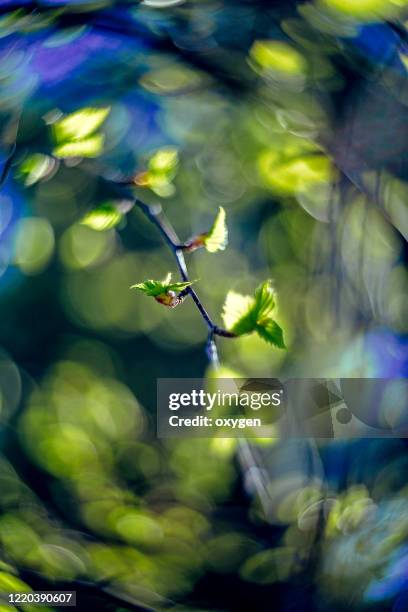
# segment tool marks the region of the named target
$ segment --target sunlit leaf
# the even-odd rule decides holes
[[[204,246],[209,252],[214,253],[220,250],[224,250],[228,243],[228,231],[226,223],[226,214],[223,207],[219,207],[219,211],[209,232],[199,234],[186,242],[184,246],[186,251],[191,252]]]
[[[132,289],[137,289],[149,296],[155,297],[165,292],[166,288],[162,281],[158,281],[150,279],[139,283],[135,284],[130,287]]]
[[[255,327],[255,323],[252,318],[252,311],[254,300],[251,296],[245,296],[232,291],[230,291],[227,295],[223,310],[223,317],[224,323],[227,329],[238,335],[242,335],[253,331]]]
[[[270,281],[265,281],[256,289],[255,294],[255,299],[254,310],[256,314],[256,319],[258,324],[262,324],[263,321],[268,319],[272,312],[275,306],[275,292],[272,286]]]
[[[89,212],[82,218],[81,223],[97,231],[102,231],[110,229],[117,226],[122,220],[124,215],[119,211],[117,207],[110,203],[106,203]]]
[[[223,318],[226,328],[238,336],[247,334],[255,331],[265,341],[279,348],[285,348],[283,336],[283,332],[279,325],[271,318],[271,314],[275,307],[275,293],[270,281],[265,281],[255,291],[254,297],[248,296],[244,296],[233,291],[229,292],[226,299],[223,310]]]
[[[256,325],[256,331],[260,337],[270,344],[282,349],[286,348],[285,346],[282,328],[272,319],[268,319],[265,323]]]
[[[193,284],[194,281],[185,281],[173,283],[171,281],[171,274],[170,272],[164,280],[160,281],[150,279],[131,286],[130,289],[137,289],[149,296],[153,297],[162,304],[170,307],[174,307],[178,305],[182,299],[178,297],[177,293],[182,291]]]
[[[96,157],[102,153],[104,144],[104,134],[97,134],[84,140],[78,140],[71,142],[67,142],[56,147],[53,151],[54,155],[59,158],[88,157],[91,158]]]
[[[98,108],[87,107],[68,115],[57,121],[53,125],[53,131],[55,139],[58,144],[81,140],[85,139],[96,131],[100,127],[107,117],[110,111],[110,107]]]
[[[205,247],[209,252],[213,253],[225,249],[228,243],[228,230],[226,224],[226,215],[225,211],[223,207],[219,207],[219,211],[216,217],[212,227],[206,235],[204,239],[204,243]]]
[[[192,281],[188,282],[181,282],[173,283],[167,286],[167,290],[170,291],[181,291],[188,287],[192,285],[195,281]]]

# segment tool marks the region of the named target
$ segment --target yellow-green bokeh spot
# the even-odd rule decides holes
[[[63,233],[60,242],[60,255],[63,262],[67,268],[76,269],[86,268],[100,264],[103,261],[111,254],[114,244],[113,233],[108,231],[104,233],[94,231],[86,225],[74,224]]]
[[[99,156],[102,153],[104,144],[104,134],[95,132],[105,120],[110,112],[110,107],[98,108],[87,107],[68,115],[67,115],[55,122],[52,126],[52,130],[56,146],[53,151],[54,156],[60,158],[64,158],[87,157],[91,158]]]
[[[248,559],[242,566],[240,571],[241,577],[245,580],[259,584],[270,584],[281,581],[285,581],[289,576],[293,570],[295,563],[295,552],[293,548],[287,547],[279,547],[273,549],[265,550],[256,554]]]
[[[175,192],[175,188],[172,182],[176,175],[178,167],[179,161],[177,149],[173,147],[165,147],[156,151],[149,160],[148,165],[148,172],[142,173],[144,185],[148,187],[161,197],[171,197]]]
[[[104,134],[96,134],[86,139],[69,142],[64,143],[54,148],[53,153],[57,158],[71,158],[82,157],[93,158],[98,156],[102,153],[104,144]]]
[[[34,275],[40,273],[48,264],[53,253],[55,241],[53,229],[47,219],[34,217],[20,220],[16,229],[14,249],[14,262],[21,270],[25,275]]]
[[[57,161],[47,155],[39,154],[33,154],[26,158],[21,164],[18,171],[18,175],[22,178],[25,186],[28,187],[33,185],[42,179],[47,178],[57,166]]]
[[[74,140],[76,141],[84,139],[91,135],[100,127],[107,117],[110,111],[110,107],[100,108],[93,108],[87,107],[75,112],[67,115],[57,121],[53,125],[53,132],[56,142],[60,143]]]
[[[259,40],[254,42],[249,52],[250,58],[255,65],[262,70],[276,72],[286,76],[301,76],[305,74],[307,67],[306,62],[302,55],[291,46],[285,42],[268,40]]]
[[[334,171],[330,161],[325,155],[309,155],[297,157],[293,159],[283,159],[278,155],[276,151],[266,151],[258,158],[258,167],[261,177],[266,185],[274,191],[282,195],[294,195],[305,192],[311,187],[319,183],[325,183],[330,182],[333,178]]]
[[[176,148],[172,147],[165,147],[156,151],[149,161],[149,171],[154,173],[165,174],[169,179],[174,177],[175,170],[178,164],[178,153]]]
[[[32,589],[28,585],[15,575],[8,573],[4,572],[0,572],[0,592],[30,592]]]
[[[114,228],[120,223],[123,218],[123,214],[112,204],[106,203],[91,211],[84,216],[81,221],[81,225],[84,225],[96,231],[103,231]]]
[[[318,0],[318,4],[343,14],[359,20],[368,21],[374,21],[395,15],[402,9],[408,6],[408,0]]]

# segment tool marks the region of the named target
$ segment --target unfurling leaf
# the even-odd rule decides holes
[[[181,292],[188,287],[192,285],[194,281],[185,281],[173,283],[171,281],[171,273],[169,273],[166,278],[161,281],[158,281],[150,279],[140,283],[130,286],[133,288],[140,290],[148,296],[154,297],[161,304],[171,307],[175,307],[183,301],[183,297],[180,297],[176,292]]]
[[[104,135],[96,132],[105,120],[110,111],[110,107],[98,108],[87,107],[71,114],[67,115],[55,122],[52,126],[53,134],[56,145],[53,151],[54,156],[60,158],[85,157],[96,157],[102,152],[104,144]]]
[[[228,243],[228,231],[226,223],[226,214],[223,207],[219,207],[219,210],[212,226],[209,232],[201,234],[191,239],[186,243],[185,248],[189,253],[201,247],[205,247],[210,253],[214,253],[220,250],[224,250]]]
[[[87,226],[96,231],[105,231],[117,226],[122,220],[124,215],[114,204],[106,203],[99,206],[85,215],[82,219],[80,223]]]
[[[228,293],[224,306],[223,313],[223,318],[226,328],[238,336],[250,333],[255,332],[265,341],[279,348],[285,348],[283,332],[271,315],[275,307],[275,293],[269,280],[261,284],[255,291],[254,297],[242,295],[232,291]]]

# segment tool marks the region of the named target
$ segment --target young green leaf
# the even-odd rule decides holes
[[[207,250],[212,253],[225,249],[228,243],[228,230],[226,224],[226,215],[225,211],[223,207],[219,207],[219,211],[209,232],[205,236],[204,241],[204,245]]]
[[[245,296],[232,291],[230,291],[227,295],[224,305],[223,312],[223,318],[226,328],[230,331],[238,335],[242,335],[250,333],[254,330],[255,325],[252,314],[254,299],[250,296]]]
[[[194,281],[186,281],[171,283],[171,273],[169,273],[166,278],[161,281],[158,281],[150,279],[140,283],[131,286],[131,287],[139,290],[146,294],[146,295],[154,297],[159,302],[170,307],[174,307],[181,303],[183,299],[175,292],[180,292],[192,285]]]
[[[223,207],[219,207],[219,210],[212,226],[208,232],[200,234],[192,238],[186,243],[184,248],[189,252],[191,252],[201,247],[205,247],[210,253],[214,253],[220,250],[224,250],[228,243],[228,230],[226,224],[226,214]]]
[[[181,282],[171,283],[171,284],[167,286],[167,291],[182,291],[193,284],[196,281],[190,281],[188,282]]]
[[[254,307],[256,315],[256,319],[258,323],[262,323],[263,320],[268,320],[272,312],[275,307],[275,293],[271,283],[271,281],[264,281],[255,291],[255,302]]]
[[[135,284],[130,287],[132,289],[137,289],[149,296],[155,297],[163,293],[165,293],[166,289],[162,281],[158,281],[150,279],[139,283]]]
[[[285,348],[282,330],[271,315],[275,307],[275,294],[270,281],[265,281],[255,291],[254,297],[241,295],[232,291],[228,293],[224,306],[223,313],[223,318],[226,328],[238,336],[254,332],[255,331],[261,338],[279,348]]]
[[[277,347],[282,349],[286,348],[284,341],[283,330],[273,319],[269,319],[262,324],[257,324],[256,331],[259,336],[267,342]]]

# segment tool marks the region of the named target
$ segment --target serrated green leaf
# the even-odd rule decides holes
[[[204,236],[203,240],[205,247],[209,252],[213,253],[225,249],[228,243],[228,230],[226,224],[226,215],[225,211],[223,207],[219,207],[219,211],[209,232]]]
[[[256,331],[260,337],[269,343],[280,348],[285,348],[282,330],[276,322],[272,319],[271,314],[275,306],[275,293],[272,286],[271,281],[268,280],[258,286],[255,292],[254,297],[241,295],[233,291],[229,292],[226,298],[223,310],[223,318],[226,328],[238,336],[247,334]]]
[[[55,157],[62,158],[85,157],[92,158],[96,157],[102,153],[104,142],[104,134],[96,134],[84,140],[76,140],[71,142],[67,142],[58,146],[53,150],[53,154]]]
[[[149,296],[156,297],[160,295],[168,293],[169,291],[178,292],[182,291],[193,284],[196,281],[184,281],[172,283],[171,280],[171,272],[166,277],[166,278],[161,281],[154,280],[150,279],[140,283],[130,286],[143,292]]]
[[[271,283],[271,281],[267,280],[258,287],[255,292],[255,302],[254,309],[257,322],[261,322],[269,317],[273,310],[275,306],[275,293]]]
[[[122,220],[124,215],[113,204],[105,203],[85,215],[82,219],[80,223],[87,226],[96,231],[105,231],[117,226]]]
[[[190,281],[188,282],[181,282],[173,283],[167,286],[166,289],[168,291],[181,291],[192,285],[195,281]]]
[[[256,331],[261,338],[270,344],[282,349],[286,348],[284,341],[283,332],[282,328],[272,319],[268,319],[262,324],[258,324],[256,327]]]
[[[255,327],[255,323],[252,317],[252,311],[254,303],[254,299],[252,297],[239,294],[231,290],[227,295],[223,310],[223,317],[224,323],[227,329],[238,335],[242,335],[253,331]]]
[[[100,127],[107,117],[110,111],[110,107],[98,108],[87,107],[68,115],[57,121],[53,125],[53,131],[55,139],[58,144],[81,140],[85,139],[96,131]]]
[[[149,296],[155,297],[160,295],[166,292],[166,289],[162,281],[158,281],[151,279],[135,284],[130,287],[132,289],[137,289]]]

